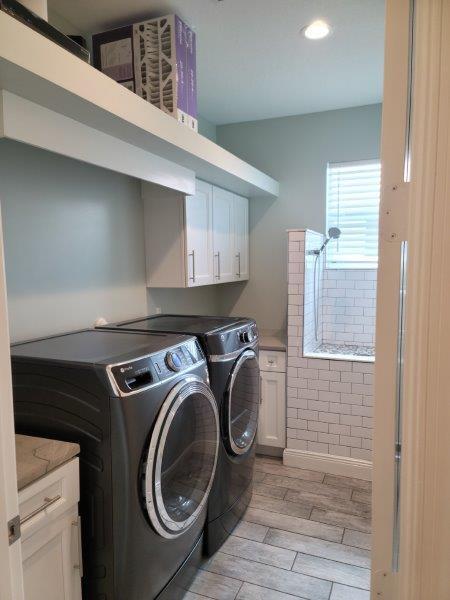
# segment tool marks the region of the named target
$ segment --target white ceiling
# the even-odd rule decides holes
[[[50,8],[83,31],[95,32],[151,16],[159,16],[175,12],[197,31],[197,46],[199,113],[213,123],[220,124],[307,113],[381,102],[382,96],[384,22],[384,0],[106,0],[49,0]],[[301,28],[315,18],[325,18],[333,28],[332,36],[320,41],[309,41],[299,34]]]

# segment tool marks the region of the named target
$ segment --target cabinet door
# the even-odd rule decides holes
[[[197,180],[197,189],[195,195],[185,197],[186,254],[186,286],[191,287],[205,285],[214,283],[213,265],[212,212],[212,185]]]
[[[235,280],[245,280],[249,279],[249,202],[247,198],[235,195],[234,204],[234,248]]]
[[[285,389],[285,373],[261,371],[261,377],[262,381],[261,390],[261,403],[259,417],[258,440],[258,444],[268,446],[284,448],[285,444],[286,419],[285,417],[286,411],[285,406],[286,402]]]
[[[25,600],[81,600],[81,584],[80,561],[78,553],[78,544],[77,511],[75,506],[72,513],[67,513],[37,531],[22,543],[23,572],[25,595]]]
[[[213,239],[214,261],[214,277],[215,283],[223,283],[235,280],[234,255],[234,194],[225,190],[219,188],[213,187]]]

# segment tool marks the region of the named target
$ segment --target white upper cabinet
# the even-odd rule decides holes
[[[187,286],[191,287],[211,284],[214,283],[213,262],[213,240],[212,229],[213,207],[212,200],[213,190],[212,185],[199,181],[195,195],[185,197],[185,203],[186,255],[187,263],[186,267],[187,277]]]
[[[234,255],[234,194],[221,188],[213,187],[213,239],[214,261],[214,276],[217,283],[225,283],[235,280]]]
[[[247,280],[249,277],[249,203],[248,199],[234,194],[234,254],[235,276],[238,280]]]
[[[144,201],[147,278],[148,287],[172,288],[191,287],[245,280],[249,278],[248,255],[248,200],[233,193],[201,181],[197,181],[195,194],[187,195],[146,183],[142,183],[142,193]]]

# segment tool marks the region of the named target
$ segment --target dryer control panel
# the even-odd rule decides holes
[[[259,334],[256,323],[252,320],[248,319],[244,324],[221,331],[208,334],[207,339],[208,355],[218,356],[222,356],[234,353],[249,347],[254,347],[258,344]]]
[[[200,362],[205,362],[205,357],[197,340],[193,339],[182,344],[129,362],[111,365],[108,369],[113,387],[117,388],[121,395],[129,395],[146,389],[177,374],[181,374]]]

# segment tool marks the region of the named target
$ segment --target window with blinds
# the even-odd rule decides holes
[[[327,230],[331,227],[338,227],[341,231],[340,239],[330,241],[326,250],[326,263],[328,268],[376,268],[378,263],[378,235],[381,165],[379,160],[367,160],[363,161],[339,163],[329,163],[327,170]]]

